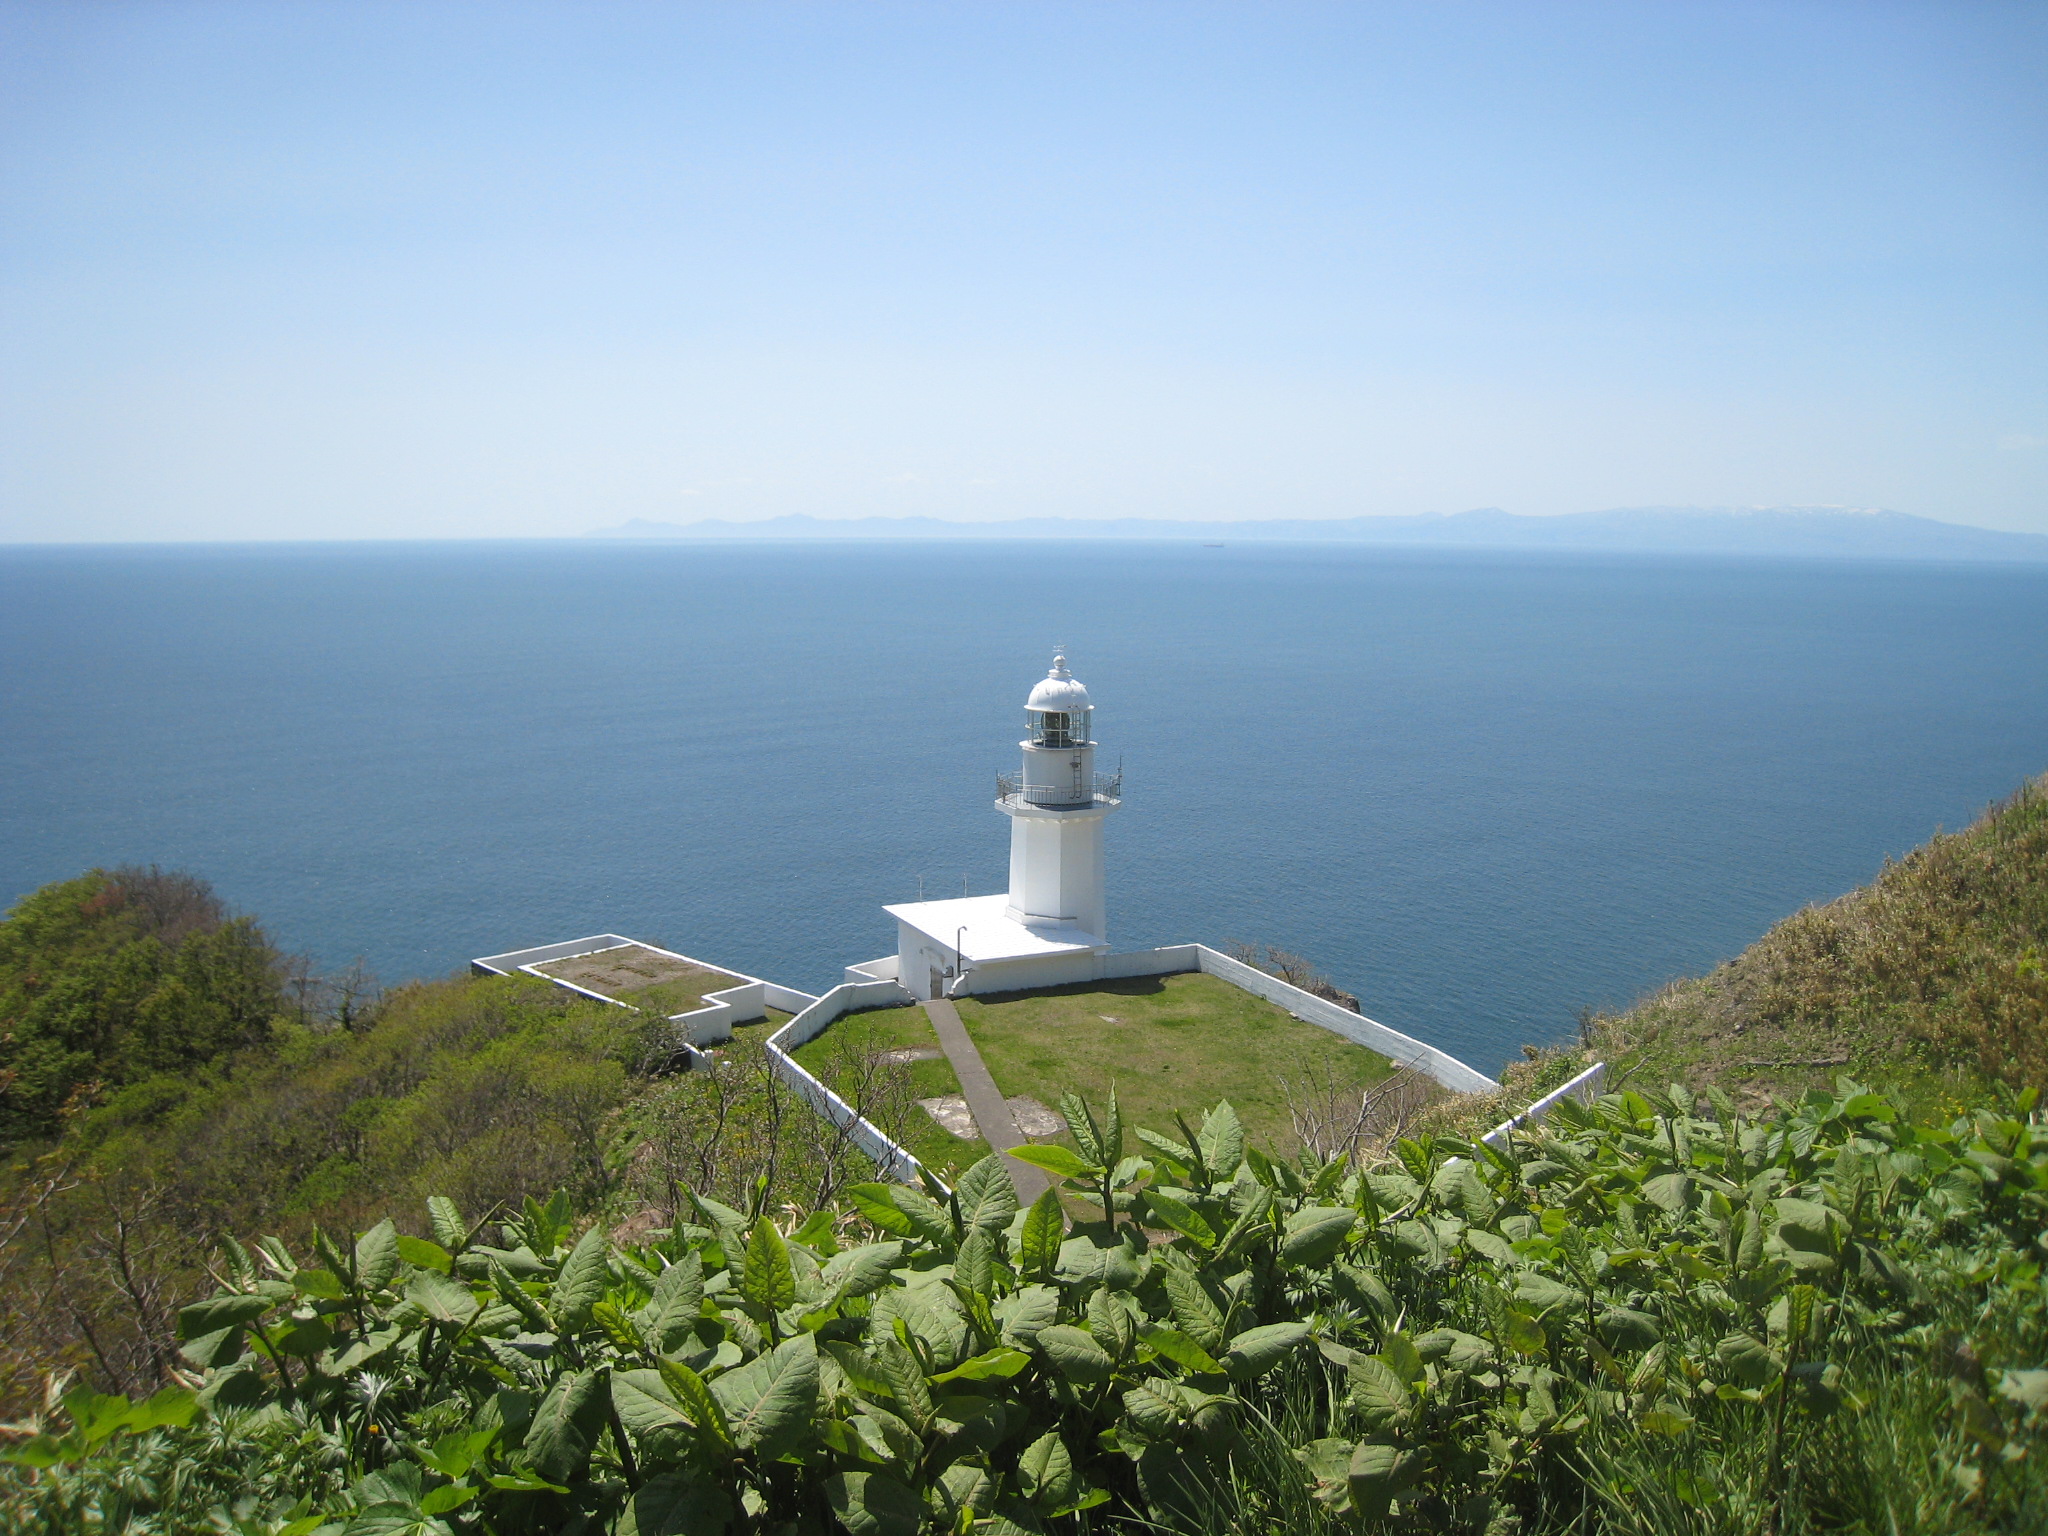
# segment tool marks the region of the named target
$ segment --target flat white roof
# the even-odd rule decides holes
[[[999,894],[885,906],[884,911],[951,950],[957,946],[969,963],[1090,952],[1108,948],[1101,939],[1076,927],[1030,927],[1005,915],[1009,897]]]

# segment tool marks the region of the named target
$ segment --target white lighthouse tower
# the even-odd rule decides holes
[[[1065,654],[1057,654],[1048,675],[1034,687],[1026,702],[1029,735],[1020,743],[1024,759],[1019,776],[999,775],[997,807],[1013,820],[1007,918],[1032,927],[1077,930],[1099,943],[1107,940],[1102,836],[1104,819],[1120,802],[1120,783],[1095,774],[1092,707],[1086,687],[1068,671]]]
[[[998,774],[996,808],[1011,819],[1010,889],[1004,894],[892,905],[884,909],[898,921],[899,945],[893,977],[919,998],[1014,990],[1098,979],[1100,957],[1108,952],[1102,835],[1105,818],[1121,803],[1120,777],[1095,772],[1092,704],[1085,686],[1069,672],[1063,652],[1026,700],[1027,729],[1020,772]],[[865,977],[880,974],[887,961],[849,969]]]

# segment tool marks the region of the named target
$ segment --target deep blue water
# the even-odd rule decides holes
[[[0,898],[99,864],[156,862],[200,871],[279,940],[333,967],[361,954],[386,981],[450,972],[477,954],[614,929],[814,991],[894,944],[881,902],[1002,886],[1008,823],[990,805],[994,772],[1013,766],[1024,695],[1062,641],[1094,695],[1105,767],[1125,759],[1127,803],[1108,825],[1112,939],[1121,946],[1262,938],[1311,955],[1385,1021],[1493,1070],[1523,1041],[1564,1035],[1581,1004],[1612,1005],[1729,956],[1798,905],[1845,891],[1941,826],[1956,827],[2048,764],[2048,569],[1412,551],[1303,545],[1005,544],[643,546],[542,543],[0,549]]]

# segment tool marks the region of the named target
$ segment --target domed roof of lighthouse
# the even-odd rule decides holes
[[[1064,652],[1056,655],[1046,678],[1038,682],[1029,696],[1026,706],[1027,710],[1077,712],[1092,707],[1085,686],[1068,671]]]

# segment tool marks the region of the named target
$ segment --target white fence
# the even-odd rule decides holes
[[[866,1008],[912,1004],[911,995],[894,980],[870,980],[833,987],[772,1035],[764,1045],[772,1069],[817,1113],[848,1134],[850,1140],[875,1162],[881,1177],[915,1185],[924,1171],[918,1159],[875,1126],[793,1058],[790,1053],[848,1013]]]
[[[1554,1106],[1568,1098],[1586,1104],[1599,1097],[1607,1078],[1607,1063],[1599,1062],[1586,1069],[1565,1084],[1531,1104],[1523,1111],[1501,1124],[1481,1139],[1488,1145],[1500,1149],[1505,1149],[1513,1132],[1543,1120]]]

